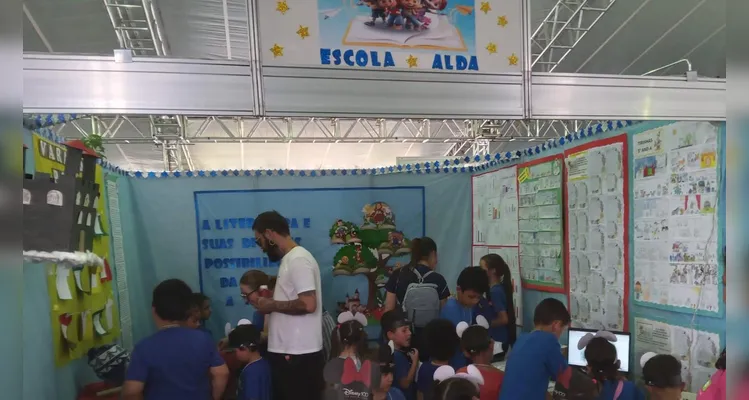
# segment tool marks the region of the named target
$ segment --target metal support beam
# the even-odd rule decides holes
[[[617,0],[558,0],[539,26],[533,33],[531,38],[532,66],[534,71],[545,72],[553,72],[558,66]]]
[[[152,0],[103,0],[111,23],[121,48],[131,49],[136,56],[168,56],[169,52],[167,43],[163,33],[162,25],[158,9]]]

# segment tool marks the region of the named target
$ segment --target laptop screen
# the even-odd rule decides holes
[[[588,366],[584,356],[584,349],[578,350],[578,342],[588,333],[594,333],[595,335],[596,330],[592,330],[576,328],[569,328],[568,333],[568,364],[581,367]],[[612,343],[616,348],[617,352],[617,356],[620,361],[620,371],[625,372],[629,372],[630,351],[630,333],[620,332],[611,332],[616,336],[617,341]]]

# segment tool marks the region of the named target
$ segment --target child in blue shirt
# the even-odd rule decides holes
[[[195,400],[217,398],[224,392],[229,375],[228,369],[220,355],[214,341],[203,332],[184,326],[192,303],[192,291],[188,285],[177,279],[170,279],[162,282],[154,289],[152,301],[153,317],[158,331],[138,343],[132,352],[123,389],[123,398],[128,399],[134,398],[148,400]]]
[[[429,400],[433,398],[434,382],[434,373],[440,366],[449,365],[450,360],[454,357],[456,348],[459,348],[460,340],[453,325],[450,321],[443,319],[436,319],[429,322],[424,329],[424,334],[425,346],[430,356],[429,361],[421,364],[417,373],[416,382],[418,400]]]
[[[393,350],[386,344],[380,346],[379,351],[379,358],[378,356],[380,375],[380,382],[379,386],[373,393],[373,399],[398,400],[405,400],[405,397],[402,391],[392,386],[394,378],[394,372],[395,366],[393,358]]]
[[[474,319],[474,308],[479,302],[483,294],[487,292],[489,286],[487,273],[479,267],[466,267],[460,274],[457,281],[456,296],[448,299],[445,305],[441,308],[440,318],[448,320],[453,324],[453,332],[458,323],[465,322],[471,326]],[[455,353],[451,360],[450,365],[456,370],[465,366],[469,363],[460,349],[456,348]]]
[[[486,255],[481,258],[480,263],[481,268],[487,271],[490,284],[490,288],[488,298],[493,314],[487,312],[485,316],[490,323],[489,333],[493,340],[503,344],[503,353],[497,356],[497,362],[504,358],[504,353],[516,342],[516,323],[515,306],[513,300],[513,279],[508,265],[502,257],[497,254],[491,253]]]
[[[565,305],[557,299],[547,298],[539,303],[534,312],[534,320],[535,330],[519,337],[507,359],[505,374],[500,394],[499,400],[543,400],[547,398],[547,393],[550,379],[560,382],[568,382],[572,371],[561,351],[559,339],[570,323],[571,317]]]
[[[399,389],[403,394],[406,400],[416,400],[416,392],[415,379],[419,364],[418,350],[414,348],[409,348],[411,340],[411,336],[410,323],[401,309],[394,309],[383,314],[380,323],[381,323],[383,339],[387,341],[387,345],[391,347],[393,351],[394,370],[393,379],[393,386]]]
[[[589,340],[585,347],[584,354],[587,364],[587,372],[594,379],[598,386],[599,390],[598,400],[645,400],[645,395],[633,382],[627,381],[622,378],[619,373],[620,362],[617,355],[616,347],[605,337],[599,334]],[[615,338],[613,334],[607,333]]]
[[[271,377],[270,364],[260,355],[259,346],[261,339],[261,333],[257,326],[249,324],[238,326],[229,333],[228,338],[230,346],[236,349],[236,358],[240,361],[246,364],[240,373],[237,394],[237,400],[272,400]]]

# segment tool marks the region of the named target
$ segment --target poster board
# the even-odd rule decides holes
[[[522,288],[520,276],[519,259],[519,251],[517,247],[486,246],[477,245],[472,246],[472,265],[477,266],[479,265],[481,257],[488,254],[493,253],[500,255],[504,261],[508,264],[512,278],[513,294],[513,302],[515,307],[516,323],[517,327],[522,327],[523,323]]]
[[[723,271],[718,258],[719,239],[718,208],[721,207],[719,170],[720,158],[718,127],[707,122],[679,122],[633,135],[633,160],[632,167],[634,191],[633,195],[634,301],[639,305],[680,312],[716,316],[721,314],[721,286]]]
[[[624,331],[628,329],[628,295],[629,291],[628,244],[628,196],[627,143],[627,135],[623,134],[611,138],[590,142],[564,152],[565,161],[566,211],[565,225],[567,250],[565,260],[569,273],[569,296],[572,326],[585,328]]]
[[[224,325],[252,315],[255,309],[245,303],[239,288],[240,277],[248,270],[260,270],[270,276],[278,275],[279,263],[269,259],[255,241],[252,225],[257,215],[268,210],[276,210],[288,220],[292,238],[312,254],[320,267],[323,306],[335,317],[341,309],[355,307],[368,318],[367,332],[370,338],[378,337],[380,317],[384,311],[384,285],[393,270],[401,265],[406,265],[410,257],[410,239],[425,236],[425,188],[421,186],[396,186],[392,187],[362,187],[194,191],[199,282],[201,291],[212,300],[213,315],[206,325],[216,340],[222,338]]]
[[[86,356],[89,349],[111,343],[119,337],[120,333],[118,309],[112,288],[113,277],[111,267],[85,267],[76,273],[71,268],[49,264],[47,268],[47,280],[46,285],[51,309],[50,318],[55,364],[60,367],[72,360]],[[64,171],[64,163],[67,147],[33,134],[33,143],[35,162],[35,171],[53,175]],[[106,260],[110,259],[109,222],[106,207],[106,196],[100,194],[97,209],[99,219],[98,234],[94,236],[92,252]],[[104,174],[101,166],[97,164],[95,181],[104,193]]]
[[[634,341],[635,372],[637,376],[641,376],[642,368],[639,361],[645,352],[654,352],[660,354],[671,354],[682,362],[682,379],[686,384],[685,391],[696,393],[709,379],[710,375],[715,371],[715,363],[718,359],[724,346],[718,333],[692,329],[678,325],[672,325],[644,318],[636,317],[634,323],[633,337]]]
[[[523,287],[548,292],[564,293],[566,289],[566,276],[564,260],[563,231],[563,169],[562,154],[543,158],[518,165],[518,191],[519,195],[518,218],[520,269]]]
[[[518,246],[518,200],[517,177],[517,166],[510,167],[472,176],[473,245],[504,246]]]
[[[259,37],[263,66],[280,66],[336,67],[352,69],[443,71],[473,73],[480,72],[497,73],[522,71],[522,24],[521,1],[427,0],[386,1],[328,0],[282,0],[258,2]]]

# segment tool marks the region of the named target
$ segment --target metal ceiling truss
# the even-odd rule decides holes
[[[531,65],[534,71],[543,72],[553,72],[557,67],[610,8],[617,0],[558,0],[554,6],[533,33],[531,39]]]
[[[169,48],[163,33],[162,24],[159,12],[153,0],[103,0],[106,9],[121,48],[131,50],[136,56],[169,56]]]
[[[482,120],[374,119],[360,118],[350,119],[328,118],[280,118],[208,117],[99,115],[71,121],[56,128],[56,133],[62,137],[100,135],[104,144],[115,146],[123,157],[127,160],[123,147],[129,144],[155,144],[163,153],[165,171],[193,170],[194,166],[189,149],[190,145],[201,143],[410,143],[450,143],[444,156],[484,155],[502,148],[506,143],[518,140],[529,142],[567,135],[596,124],[601,121],[521,120]]]

